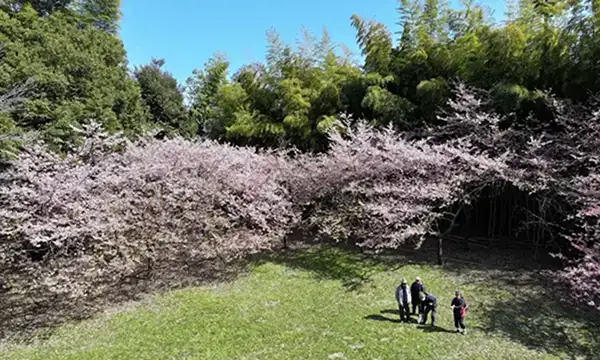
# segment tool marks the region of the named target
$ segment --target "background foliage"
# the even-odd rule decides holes
[[[385,25],[353,15],[350,22],[355,29],[365,63],[359,66],[343,44],[333,44],[326,30],[319,39],[305,30],[295,47],[285,44],[273,29],[267,32],[268,46],[265,63],[248,64],[239,69],[230,69],[225,55],[217,54],[191,75],[185,86],[179,85],[162,67],[164,60],[155,60],[129,74],[122,42],[116,35],[120,14],[118,0],[91,0],[33,1],[14,0],[2,2],[0,91],[5,92],[31,78],[35,83],[25,109],[13,112],[1,120],[3,132],[38,129],[63,148],[74,139],[69,127],[94,119],[111,131],[124,130],[130,135],[141,134],[145,125],[165,127],[167,132],[190,136],[199,135],[236,144],[266,147],[294,146],[303,150],[322,151],[327,148],[326,131],[339,113],[344,112],[384,127],[391,123],[396,129],[406,130],[437,122],[436,113],[451,98],[451,83],[459,78],[468,85],[491,91],[495,109],[507,117],[504,126],[540,127],[551,121],[543,94],[549,91],[559,98],[582,102],[600,90],[596,66],[600,47],[598,39],[598,5],[593,1],[513,1],[503,23],[495,22],[484,5],[467,0],[456,10],[437,0],[402,0],[398,2],[398,28],[388,30]]]

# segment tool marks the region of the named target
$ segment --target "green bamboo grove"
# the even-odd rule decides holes
[[[392,29],[356,14],[349,19],[364,60],[359,63],[342,44],[335,44],[325,31],[319,38],[307,32],[295,47],[283,42],[275,31],[269,31],[266,61],[231,69],[225,55],[216,55],[192,74],[185,84],[179,84],[163,67],[165,60],[156,58],[149,64],[132,69],[128,66],[126,53],[117,32],[120,17],[118,0],[52,1],[4,1],[0,8],[0,92],[5,94],[28,80],[33,84],[22,105],[0,114],[0,146],[4,155],[14,152],[13,135],[36,129],[59,150],[67,150],[79,139],[73,128],[94,118],[111,131],[123,131],[132,137],[149,128],[160,127],[166,132],[187,137],[202,136],[239,145],[266,147],[294,146],[305,151],[323,151],[328,147],[326,133],[342,112],[380,126],[392,125],[401,131],[437,122],[437,114],[451,96],[453,83],[458,80],[491,93],[495,110],[508,118],[504,126],[539,127],[548,121],[544,93],[577,102],[585,101],[600,90],[600,80],[597,76],[600,51],[600,14],[598,1],[538,1],[524,0],[512,2],[502,22],[494,21],[484,5],[467,0],[457,10],[438,0],[399,0],[397,10],[398,24]]]

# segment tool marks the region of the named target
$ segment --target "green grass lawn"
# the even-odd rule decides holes
[[[91,320],[63,326],[55,330],[49,338],[27,345],[4,345],[0,353],[0,359],[287,359],[528,359],[591,358],[600,351],[600,335],[597,321],[562,308],[546,296],[525,273],[492,272],[472,270],[451,271],[429,265],[371,261],[360,259],[359,255],[329,248],[318,248],[253,264],[251,272],[232,282],[177,291],[152,297],[143,302],[102,314]],[[399,323],[393,291],[402,277],[411,280],[420,275],[429,291],[439,298],[438,327]],[[450,302],[456,288],[463,291],[472,308],[466,321],[470,331],[466,336],[454,333]]]

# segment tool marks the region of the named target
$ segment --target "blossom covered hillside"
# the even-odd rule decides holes
[[[275,248],[295,229],[310,229],[315,237],[325,235],[338,241],[352,241],[364,248],[396,248],[406,244],[418,246],[426,236],[444,236],[448,218],[455,222],[459,210],[469,206],[484,188],[508,183],[530,196],[533,201],[568,201],[571,207],[545,212],[536,207],[535,219],[560,246],[567,267],[559,276],[573,289],[574,299],[596,307],[600,304],[600,290],[598,205],[598,119],[592,109],[554,104],[556,129],[522,130],[502,130],[501,119],[486,107],[485,94],[458,85],[455,98],[450,103],[452,111],[439,118],[444,124],[417,134],[400,134],[390,130],[378,130],[362,123],[340,122],[330,136],[332,144],[329,152],[319,155],[257,150],[179,138],[160,140],[149,136],[133,143],[105,133],[96,124],[85,128],[86,138],[79,151],[62,158],[33,140],[8,170],[0,174],[0,277],[12,288],[6,296],[15,301],[27,293],[36,298],[27,305],[33,308],[65,298],[69,304],[81,304],[134,277],[153,279],[163,267],[177,270],[190,263],[215,258],[225,260]],[[530,146],[521,146],[530,137]]]

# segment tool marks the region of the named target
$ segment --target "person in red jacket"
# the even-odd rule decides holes
[[[456,291],[455,296],[451,302],[451,306],[453,310],[454,320],[457,333],[462,333],[464,336],[466,333],[466,327],[464,322],[468,309],[468,305],[462,295],[461,291]]]

